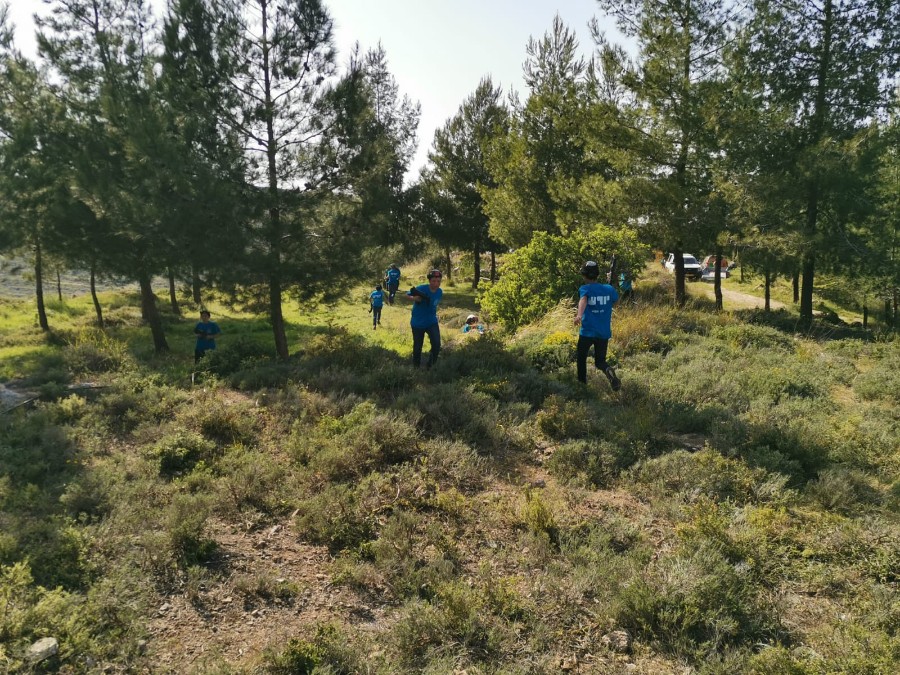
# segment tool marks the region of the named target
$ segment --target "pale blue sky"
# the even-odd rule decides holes
[[[386,52],[390,69],[404,94],[421,103],[422,115],[419,127],[419,149],[413,162],[412,177],[426,163],[435,130],[454,114],[464,99],[472,93],[483,76],[490,75],[495,85],[501,85],[505,95],[512,89],[524,93],[522,70],[529,37],[539,38],[549,29],[556,13],[576,34],[586,57],[594,48],[586,23],[594,16],[601,17],[595,0],[454,0],[450,3],[431,0],[325,0],[336,24],[335,38],[340,62],[345,64],[354,43],[358,41],[364,51],[374,47],[380,40]],[[32,12],[47,10],[38,0],[9,0],[11,21],[17,26],[16,43],[25,54],[34,55]],[[602,25],[611,35],[615,32],[605,21]],[[152,0],[152,5],[161,6],[164,0]]]

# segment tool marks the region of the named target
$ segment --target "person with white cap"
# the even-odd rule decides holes
[[[480,335],[485,332],[485,326],[479,322],[478,316],[474,314],[471,314],[466,317],[465,323],[462,329],[463,334],[477,331]]]

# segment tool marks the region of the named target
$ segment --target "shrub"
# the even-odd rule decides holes
[[[749,646],[758,641],[776,638],[781,632],[777,618],[761,599],[747,571],[731,564],[714,547],[702,546],[696,550],[663,559],[650,572],[622,589],[619,600],[618,624],[644,639],[654,642],[665,650],[700,663],[711,655],[729,646]]]
[[[680,450],[640,462],[630,471],[629,476],[637,483],[651,488],[661,495],[674,492],[685,498],[693,500],[702,496],[718,500],[732,500],[738,503],[744,503],[754,499],[767,477],[765,470],[750,467],[740,459],[729,459],[712,450],[707,449],[692,453],[684,450]]]
[[[569,297],[575,299],[577,289],[583,284],[579,271],[587,259],[605,259],[615,252],[620,266],[639,269],[646,258],[647,250],[639,241],[636,232],[626,229],[613,230],[599,226],[589,233],[578,230],[564,236],[537,232],[528,244],[507,255],[503,264],[499,281],[489,287],[481,299],[481,305],[493,321],[498,321],[507,328],[513,329],[534,321],[557,305],[560,298]]]
[[[207,440],[197,433],[179,430],[162,438],[146,452],[146,456],[157,464],[160,475],[165,476],[169,478],[189,472],[201,461],[208,461],[214,458],[216,449],[215,444]]]
[[[270,348],[265,347],[253,340],[245,337],[241,337],[220,348],[206,352],[200,366],[205,371],[221,376],[230,375],[242,370],[257,368],[264,365],[275,357]]]
[[[564,443],[555,450],[548,463],[548,468],[554,475],[567,480],[577,479],[596,487],[608,486],[620,472],[636,461],[637,455],[631,444],[623,445],[604,440],[599,442],[575,441]]]
[[[863,472],[845,467],[830,467],[819,474],[818,478],[807,485],[807,493],[825,508],[846,513],[854,510],[861,505],[878,503],[879,495]]]
[[[353,488],[340,484],[331,484],[316,494],[301,501],[298,506],[297,526],[302,536],[313,543],[326,545],[333,553],[346,548],[355,548],[372,538],[374,534],[374,514],[366,513],[360,508],[358,496]]]
[[[565,399],[561,396],[554,395],[547,398],[542,408],[535,416],[538,428],[545,435],[553,439],[575,439],[587,437],[593,430],[590,414],[586,411],[584,403]]]
[[[206,524],[212,508],[212,498],[208,495],[176,494],[166,511],[166,532],[171,553],[184,567],[206,564],[217,549],[215,541],[205,536]]]
[[[755,349],[776,350],[789,353],[794,347],[794,341],[792,337],[768,326],[741,323],[733,325],[719,326],[714,328],[711,335],[727,343],[735,350]]]
[[[64,352],[65,361],[74,374],[87,374],[111,372],[120,370],[130,362],[127,343],[113,339],[108,333],[100,330],[84,330],[76,335],[75,339],[67,346]]]

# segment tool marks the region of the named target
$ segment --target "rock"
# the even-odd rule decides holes
[[[578,660],[577,656],[573,655],[573,656],[562,659],[560,667],[562,671],[570,671],[575,669],[578,664]]]
[[[59,649],[59,644],[57,639],[52,637],[47,637],[39,640],[32,644],[29,648],[26,656],[27,660],[33,663],[37,663],[45,660],[57,654]]]
[[[169,603],[165,603],[159,607],[158,611],[160,614],[164,614],[168,612],[168,611],[172,609],[172,607]]]
[[[542,479],[537,479],[533,481],[530,484],[532,488],[545,488],[546,486],[546,481]]]
[[[624,630],[615,630],[602,636],[601,642],[610,649],[618,653],[627,653],[631,650],[632,639],[630,634]]]

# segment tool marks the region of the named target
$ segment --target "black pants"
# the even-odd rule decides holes
[[[200,349],[202,348],[196,348],[195,351],[195,363],[198,363],[203,357],[206,352],[211,350],[206,348]]]
[[[376,307],[372,307],[373,322],[373,326],[380,324],[381,320],[382,307]]]
[[[413,338],[413,353],[412,358],[414,367],[418,368],[421,364],[421,358],[425,335],[427,334],[429,338],[431,348],[427,364],[429,368],[436,362],[441,346],[441,341],[439,327],[438,323],[426,328],[412,328]]]
[[[399,286],[399,282],[392,282],[387,284],[387,288],[389,293],[388,298],[389,304],[393,305],[396,292],[398,291]]]
[[[603,338],[579,336],[576,352],[577,372],[577,377],[580,382],[586,383],[587,379],[587,360],[590,347],[594,346],[594,359],[596,367],[604,372],[607,367],[606,358],[608,346],[608,340]]]

